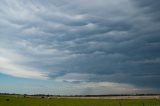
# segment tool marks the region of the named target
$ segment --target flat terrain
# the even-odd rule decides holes
[[[158,96],[148,97],[149,96],[143,97],[138,97],[134,96],[133,98],[129,96],[130,97],[125,96],[127,97],[122,96],[120,99],[120,96],[116,97],[81,97],[53,97],[49,98],[33,97],[14,96],[6,96],[1,95],[0,98],[0,106],[160,106],[160,98],[159,100]]]

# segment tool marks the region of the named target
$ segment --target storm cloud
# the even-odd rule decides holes
[[[124,84],[140,87],[159,89],[160,85],[158,82],[160,80],[160,20],[159,1],[145,0],[117,0],[119,1],[111,0],[76,0],[72,1],[66,0],[26,0],[1,0],[0,7],[0,72],[6,74],[19,77],[43,79],[51,79],[56,81],[60,81],[79,84],[80,83],[95,83],[106,82]]]

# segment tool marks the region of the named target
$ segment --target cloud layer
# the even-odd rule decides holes
[[[14,76],[29,78],[52,79],[58,81],[77,83],[99,83],[101,82],[126,84],[138,87],[143,87],[156,89],[160,88],[160,84],[158,82],[160,79],[160,34],[160,24],[159,1],[145,0],[137,1],[139,0],[121,0],[117,1],[109,0],[85,0],[75,0],[71,2],[68,0],[45,0],[47,1],[39,0],[2,0],[0,4],[0,72]]]

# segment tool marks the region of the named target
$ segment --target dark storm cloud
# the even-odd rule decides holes
[[[138,5],[136,6],[140,6],[139,7],[144,9],[146,13],[147,14],[151,16],[152,16],[152,18],[159,21],[160,15],[160,10],[159,12],[160,6],[159,8],[160,2],[160,1],[153,2],[152,0],[145,0],[147,1],[142,0],[140,1],[136,0],[135,3]]]
[[[46,72],[44,76],[52,79],[73,82],[106,82],[125,83],[137,86],[143,86],[153,88],[159,88],[160,86],[158,82],[160,79],[160,35],[159,37],[160,29],[160,17],[158,4],[160,4],[160,1],[143,0],[139,1],[123,0],[116,1],[110,0],[93,0],[92,4],[89,0],[75,0],[71,2],[67,0],[60,1],[54,0],[55,1],[48,0],[44,2],[43,0],[30,1],[22,1],[16,0],[14,1],[3,1],[0,5],[0,21],[2,24],[0,25],[1,39],[0,47],[21,55],[27,57],[27,59],[19,60],[13,59],[14,63],[23,66],[32,68],[38,70],[39,73]],[[9,56],[4,53],[4,58]]]

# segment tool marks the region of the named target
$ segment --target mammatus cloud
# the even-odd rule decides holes
[[[68,83],[69,82],[78,84],[83,83],[103,83],[107,85],[112,85],[112,83],[123,86],[126,88],[131,87],[134,89],[143,87],[146,89],[158,89],[160,86],[158,82],[160,79],[160,70],[159,72],[160,64],[160,35],[159,37],[160,29],[159,12],[158,1],[144,0],[140,1],[124,0],[115,1],[111,0],[93,0],[92,2],[88,0],[75,0],[71,2],[68,0],[57,1],[47,0],[48,1],[36,0],[30,0],[26,1],[22,0],[3,0],[0,4],[0,60],[0,72],[14,76],[30,78],[51,79]]]

